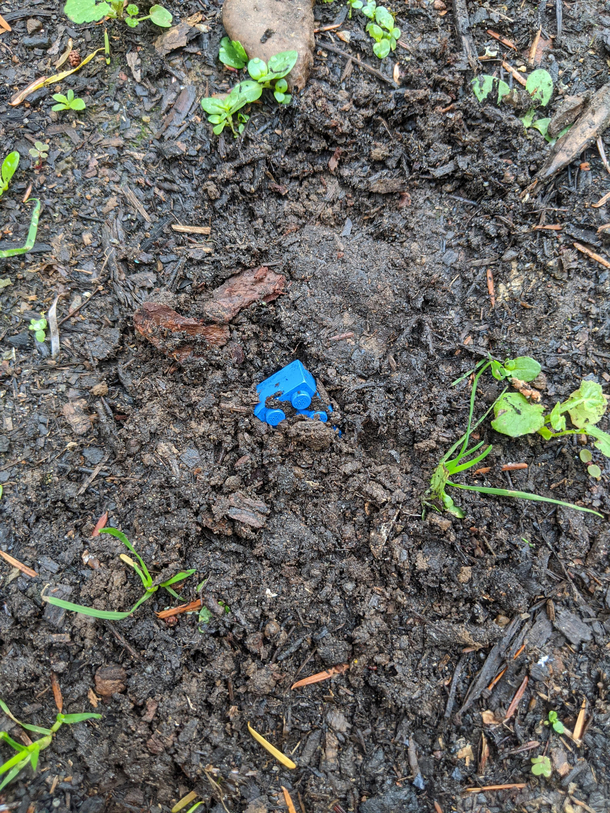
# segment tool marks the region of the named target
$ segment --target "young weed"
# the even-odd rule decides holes
[[[137,552],[124,533],[114,528],[103,528],[99,532],[109,534],[119,539],[138,560],[138,563],[126,554],[120,554],[121,560],[134,570],[141,580],[145,592],[129,611],[106,611],[80,605],[50,596],[42,595],[43,600],[55,606],[92,617],[110,620],[121,620],[131,615],[139,606],[150,598],[161,586],[178,600],[183,601],[182,597],[170,586],[189,577],[195,573],[195,569],[180,572],[164,582],[155,584],[143,559]]]
[[[225,65],[234,69],[239,70],[243,69],[246,65],[248,61],[247,53],[239,41],[231,41],[229,37],[225,37],[220,41],[219,54],[219,61]]]
[[[46,337],[46,329],[48,325],[46,318],[44,318],[44,313],[41,313],[41,319],[31,319],[28,329],[34,332],[34,336],[37,342],[44,342]]]
[[[49,145],[39,141],[35,141],[34,147],[27,150],[32,158],[36,159],[36,163],[34,166],[35,169],[39,169],[48,157]]]
[[[58,103],[52,106],[52,111],[65,111],[70,110],[81,111],[85,109],[86,105],[83,99],[75,97],[73,89],[69,89],[66,95],[59,93],[53,94],[52,98]]]
[[[527,492],[467,485],[451,480],[455,475],[477,466],[494,448],[489,444],[482,452],[483,440],[469,448],[470,436],[493,410],[495,418],[491,424],[496,431],[514,437],[538,432],[545,439],[572,434],[587,434],[596,438],[595,446],[610,458],[610,436],[597,428],[596,424],[604,414],[608,402],[598,383],[586,381],[565,402],[556,405],[551,413],[545,417],[543,406],[529,401],[521,392],[507,392],[507,387],[477,422],[473,424],[474,407],[479,379],[488,368],[496,380],[516,382],[520,386],[535,379],[541,370],[539,363],[530,357],[521,357],[500,363],[496,360],[483,360],[471,371],[457,380],[454,385],[474,373],[466,431],[440,460],[432,475],[429,489],[424,502],[430,505],[430,500],[439,502],[445,510],[459,518],[465,518],[465,513],[446,492],[447,486],[492,495],[550,503],[601,516],[598,512],[579,506]],[[566,429],[563,414],[566,410],[577,429]],[[557,431],[553,433],[546,426],[547,422]]]
[[[548,718],[546,722],[545,720],[545,725],[551,726],[555,732],[559,734],[563,734],[565,730],[563,723],[559,720],[557,712],[551,709],[548,714]]]
[[[552,768],[550,758],[546,756],[539,756],[531,759],[532,764],[531,769],[532,774],[536,776],[543,776],[549,779],[552,774]]]
[[[0,171],[0,198],[7,189],[8,189],[10,182],[18,167],[20,158],[19,152],[13,151],[5,157],[2,163]]]
[[[172,14],[162,6],[155,4],[150,9],[148,15],[138,18],[139,7],[130,3],[125,9],[123,0],[109,0],[109,2],[98,2],[98,0],[67,0],[63,11],[73,22],[78,24],[94,22],[98,22],[104,18],[117,19],[123,21],[130,27],[135,27],[145,20],[149,19],[157,26],[166,28],[171,26],[172,20]]]
[[[102,715],[93,713],[62,714],[58,712],[54,725],[49,729],[23,723],[16,719],[4,702],[0,699],[0,708],[8,717],[25,730],[43,735],[41,738],[26,746],[13,740],[6,732],[0,730],[0,742],[5,742],[18,753],[0,766],[0,775],[6,774],[0,783],[0,790],[7,786],[14,778],[29,765],[36,771],[40,753],[51,745],[55,734],[63,724],[71,725],[91,719],[101,719]]]

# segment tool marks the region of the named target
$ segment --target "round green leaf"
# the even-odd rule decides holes
[[[225,126],[226,122],[224,122],[215,126],[213,129],[214,134],[219,135],[223,130]]]
[[[530,357],[518,357],[514,359],[508,360],[504,363],[505,369],[510,372],[510,377],[516,378],[528,382],[533,380],[541,373],[541,365],[534,359]]]
[[[590,450],[586,449],[582,449],[579,454],[580,460],[584,463],[590,463],[592,460],[592,454]]]
[[[34,335],[35,335],[36,342],[37,341],[41,343],[45,341],[45,331],[43,330],[37,330]]]
[[[394,27],[391,32],[392,36],[397,40],[399,39],[401,35],[401,31],[398,27]]]
[[[211,122],[209,123],[217,124],[224,118],[219,115],[210,115],[207,119]]]
[[[221,114],[227,110],[226,100],[219,97],[205,97],[200,101],[201,106],[205,112],[212,114]]]
[[[289,51],[281,52],[271,57],[268,63],[268,69],[278,78],[285,76],[291,71],[298,59],[298,53],[295,49]]]
[[[390,51],[390,42],[386,39],[384,39],[379,42],[375,43],[373,50],[376,55],[381,59],[387,57]]]
[[[285,79],[281,79],[276,82],[275,87],[275,91],[277,91],[283,94],[285,93],[288,88],[288,85],[286,80]]]
[[[136,18],[132,17],[126,17],[125,20],[126,25],[133,28],[137,27],[139,25],[139,21]]]
[[[156,25],[160,27],[170,27],[172,23],[172,14],[166,9],[160,5],[153,5],[150,9],[149,13],[151,21]]]
[[[257,82],[266,77],[268,72],[266,63],[262,60],[258,58],[253,58],[248,63],[247,69],[250,76]]]
[[[93,0],[67,0],[64,9],[64,13],[75,23],[80,24],[90,22],[97,22],[107,16],[115,17],[115,15],[111,6],[106,2],[96,2]]]
[[[487,75],[481,75],[474,78],[471,83],[472,85],[473,91],[476,97],[480,102],[484,101],[491,92],[493,88],[495,80],[493,76]]]
[[[79,98],[77,98],[72,102],[71,107],[74,110],[79,110],[77,111],[83,110],[87,107],[83,99]]]
[[[533,123],[532,127],[537,130],[542,134],[545,139],[550,140],[547,138],[548,132],[548,127],[551,120],[550,118],[541,118]]]
[[[56,112],[61,111],[68,109],[66,104],[62,103],[58,103],[58,104],[53,105],[51,109]],[[32,154],[32,152],[30,149],[30,153]]]
[[[285,94],[281,92],[276,90],[275,92],[274,90],[274,96],[277,102],[279,103],[283,103],[285,96]]]
[[[129,4],[126,8],[125,10],[127,14],[131,16],[135,16],[139,13],[139,9],[137,5],[133,4]]]
[[[600,467],[594,464],[588,466],[588,472],[590,476],[596,479],[600,479],[601,475],[601,471]]]
[[[378,24],[389,31],[391,31],[394,25],[394,19],[392,15],[386,8],[382,6],[383,7],[377,7],[375,11],[375,19]]]
[[[491,425],[497,431],[512,437],[516,437],[537,432],[543,426],[545,421],[543,416],[544,406],[532,404],[520,393],[506,393],[494,403],[494,413],[495,417]]]
[[[530,74],[526,83],[526,89],[535,101],[539,101],[542,106],[546,106],[550,100],[553,92],[553,81],[551,75],[545,69],[537,69]]]

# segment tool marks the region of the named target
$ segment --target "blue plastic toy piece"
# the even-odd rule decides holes
[[[276,426],[287,417],[285,413],[281,408],[266,408],[266,400],[271,397],[278,401],[288,401],[298,414],[326,422],[329,418],[326,412],[309,410],[312,400],[317,393],[315,381],[313,377],[299,361],[294,361],[256,386],[260,401],[254,410],[254,415],[262,421],[272,426]],[[332,412],[330,405],[328,410]]]

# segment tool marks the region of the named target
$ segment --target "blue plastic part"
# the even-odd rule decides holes
[[[328,418],[327,412],[307,410],[316,394],[316,381],[300,361],[294,361],[257,385],[259,401],[254,410],[254,415],[262,421],[272,426],[276,426],[287,417],[280,408],[268,409],[265,405],[266,399],[273,397],[278,401],[288,401],[297,413],[326,422]],[[327,411],[332,412],[330,405]]]

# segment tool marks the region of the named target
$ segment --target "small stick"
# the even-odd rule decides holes
[[[610,268],[610,262],[604,258],[600,255],[592,251],[585,246],[574,241],[573,245],[577,250],[599,263],[606,268]]]
[[[503,60],[501,63],[502,67],[519,83],[524,86],[526,86],[526,81],[520,73],[505,61]]]
[[[499,674],[493,679],[487,689],[488,692],[492,690],[493,688],[499,681],[505,673],[507,671],[507,667],[505,667],[505,668],[501,670]]]
[[[366,63],[326,42],[322,42],[319,47],[325,50],[328,50],[346,59],[350,60],[378,78],[394,87],[397,87],[393,80],[387,77],[379,71]]]
[[[597,234],[600,234],[610,229],[610,223],[608,223],[601,226],[597,229]]]
[[[529,465],[526,463],[510,463],[502,466],[500,471],[513,471],[527,469]]]
[[[329,341],[337,341],[346,339],[351,338],[354,336],[354,332],[347,332],[345,333],[339,334],[329,338]]]
[[[610,166],[608,162],[605,152],[604,146],[601,135],[597,139],[596,144],[602,161],[606,170],[610,175]]]
[[[12,565],[25,574],[35,579],[38,575],[35,571],[23,564],[19,561],[4,551],[0,550],[0,554],[8,563]]]
[[[211,235],[211,227],[207,226],[194,226],[178,224],[171,224],[171,228],[175,231],[181,233],[189,233],[207,235]]]
[[[85,481],[78,491],[76,496],[80,496],[85,493],[88,488],[100,473],[108,459],[108,455],[105,455],[101,462],[96,466],[92,473]]]
[[[551,230],[558,231],[562,230],[562,224],[549,224],[547,225],[537,225],[532,227],[532,230]]]
[[[291,690],[323,681],[345,672],[349,669],[349,665],[345,663],[330,668],[327,670],[323,671],[302,679],[296,682],[291,686]]]
[[[202,607],[203,603],[202,599],[198,599],[189,603],[157,613],[157,618],[163,619],[175,616],[185,612],[194,611]]]
[[[495,290],[493,274],[492,270],[488,268],[486,272],[487,283],[488,291],[490,297],[491,307],[493,310],[495,307]]]
[[[507,722],[513,715],[516,711],[520,701],[522,698],[529,681],[529,677],[526,675],[524,678],[522,683],[515,694],[513,699],[510,704],[503,722]]]
[[[28,187],[22,200],[23,204],[27,202],[31,194],[32,190],[33,187],[31,181]]]
[[[595,203],[591,204],[592,208],[598,208],[602,206],[609,200],[610,200],[610,192],[607,192],[601,199]]]
[[[526,787],[526,783],[512,783],[514,784],[493,785],[481,787],[476,787],[466,788],[465,791],[472,793],[477,793],[489,791],[509,789],[522,789]]]
[[[55,702],[58,712],[62,714],[63,708],[63,698],[60,686],[58,680],[57,675],[53,672],[51,672],[51,684]]]
[[[502,36],[490,29],[487,29],[486,33],[497,40],[502,44],[516,51],[518,50],[514,44],[511,41],[504,38]]]
[[[60,326],[66,321],[76,314],[79,311],[88,305],[95,295],[102,290],[103,290],[103,286],[100,285],[91,295],[91,296],[77,307],[71,311],[63,318],[59,322]]]
[[[583,699],[577,720],[574,727],[573,734],[573,739],[577,741],[581,741],[584,728],[586,713],[586,697],[583,697]]]
[[[111,621],[107,620],[105,622],[106,627],[110,630],[117,639],[122,646],[130,653],[133,658],[137,660],[139,659],[139,655],[126,639],[114,626]]]
[[[337,24],[333,24],[322,27],[323,28],[314,29],[314,34],[335,30],[340,28],[343,23],[335,23]]]

